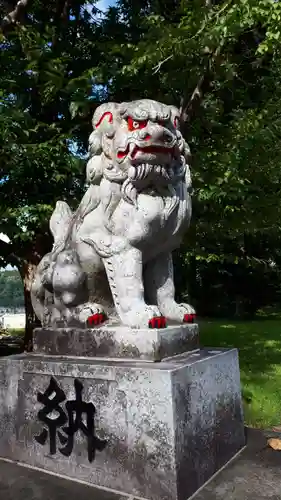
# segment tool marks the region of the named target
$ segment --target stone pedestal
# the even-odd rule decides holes
[[[102,326],[91,329],[67,328],[39,328],[34,330],[34,352],[51,355],[70,355],[92,357],[125,358],[140,359],[148,361],[160,361],[163,359],[197,349],[199,348],[199,333],[197,324],[185,324],[177,326],[171,326],[161,329],[134,329],[124,326]]]
[[[244,446],[244,430],[241,403],[238,357],[236,350],[201,349],[173,357],[158,363],[129,359],[116,359],[40,354],[23,354],[0,359],[0,456],[95,485],[149,500],[186,500]]]

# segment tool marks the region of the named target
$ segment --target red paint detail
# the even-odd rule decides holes
[[[88,316],[87,322],[87,326],[91,327],[94,326],[98,325],[102,323],[106,320],[106,315],[103,313],[98,313],[93,315],[89,317]]]
[[[117,156],[120,160],[121,159],[128,155],[129,151],[129,145],[128,145],[125,151],[123,151],[119,150],[117,154]]]
[[[109,117],[109,123],[112,123],[113,121],[113,116],[111,112],[105,112],[102,116],[98,122],[95,127],[98,128],[106,117]]]
[[[194,323],[196,316],[195,314],[185,314],[183,320],[184,323]]]
[[[144,138],[145,142],[147,140],[149,140],[151,139],[151,135],[147,134],[146,135]]]
[[[149,325],[148,323],[149,328],[154,328],[152,329],[159,328],[165,328],[166,326],[166,318],[163,316],[159,316],[161,317],[154,317],[149,320]]]
[[[165,317],[163,315],[161,318],[160,324],[161,322],[160,327],[161,328],[166,328],[167,324],[167,321]]]
[[[145,128],[147,125],[148,121],[146,120],[141,121],[133,120],[134,119],[130,117],[129,116],[127,120],[128,122],[128,127],[129,131],[132,131]]]

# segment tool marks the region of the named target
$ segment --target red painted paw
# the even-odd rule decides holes
[[[163,316],[159,316],[161,317],[153,317],[153,318],[149,320],[149,328],[166,328],[166,318]]]
[[[102,323],[106,320],[106,315],[103,313],[98,313],[93,315],[89,317],[88,316],[87,322],[87,326],[90,327],[96,326]]]
[[[185,314],[183,320],[184,323],[194,323],[196,316],[196,314]]]

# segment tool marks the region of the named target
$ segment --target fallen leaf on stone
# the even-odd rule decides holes
[[[281,439],[273,438],[272,438],[268,440],[267,443],[272,449],[281,451]]]

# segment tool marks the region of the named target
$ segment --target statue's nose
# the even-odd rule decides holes
[[[151,134],[146,131],[148,130],[144,129],[142,130],[140,130],[139,135],[140,139],[143,140],[147,140],[151,139]]]
[[[170,132],[166,129],[162,127],[158,126],[155,129],[154,137],[157,142],[161,142],[168,143],[172,142],[173,138]]]
[[[162,132],[162,138],[163,142],[167,143],[171,143],[173,141],[173,137],[171,133],[166,129],[165,128]]]

